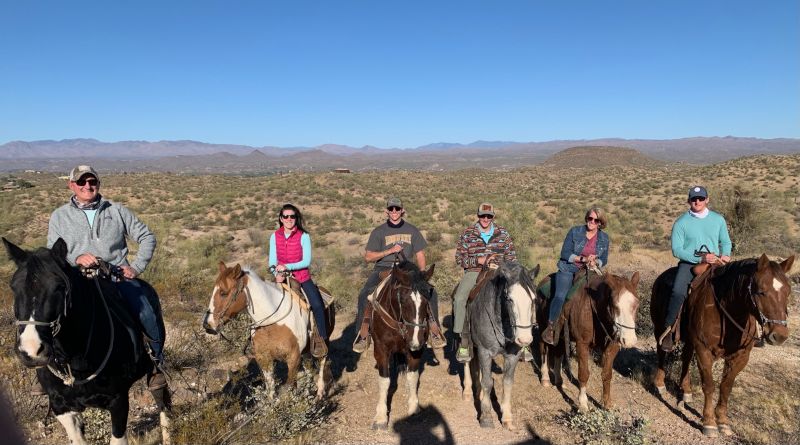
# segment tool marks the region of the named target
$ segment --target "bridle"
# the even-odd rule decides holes
[[[400,334],[401,338],[407,341],[408,329],[417,328],[426,329],[428,325],[428,318],[427,313],[422,319],[422,323],[406,320],[403,316],[403,303],[401,290],[406,290],[413,293],[413,287],[393,282],[391,274],[387,279],[392,287],[386,292],[382,291],[375,297],[377,297],[372,303],[377,313],[383,322],[392,329]],[[388,312],[382,303],[385,298],[381,298],[388,293],[391,304],[391,299],[396,300],[399,310],[399,316]],[[390,303],[389,308],[393,307]],[[425,298],[423,295],[419,297]]]
[[[593,314],[597,319],[604,333],[607,342],[618,340],[621,336],[621,329],[629,329],[635,332],[635,326],[629,326],[619,322],[613,312],[613,294],[608,297],[611,300],[607,306],[607,311],[608,319],[613,321],[613,328],[610,334],[606,328],[606,321],[601,318],[596,306],[595,300],[588,292],[589,288],[588,283],[589,281],[587,272],[586,285],[587,295],[589,296],[590,306]]]

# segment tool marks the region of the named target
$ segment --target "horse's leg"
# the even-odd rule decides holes
[[[462,364],[463,372],[462,400],[468,400],[472,398],[473,390],[472,367],[472,360]]]
[[[270,358],[267,362],[258,361],[261,368],[267,396],[270,400],[274,399],[276,395],[276,391],[274,373],[274,360]]]
[[[286,356],[287,374],[286,387],[294,387],[296,384],[296,379],[298,371],[300,367],[301,361],[301,354],[299,349],[295,343],[292,348]]]
[[[682,361],[680,385],[681,389],[681,399],[678,404],[679,410],[683,411],[686,404],[692,403],[693,399],[693,395],[691,386],[690,371],[690,367],[694,353],[694,345],[689,341],[685,342],[682,354]]]
[[[717,419],[719,430],[724,436],[731,436],[733,434],[727,414],[727,407],[730,394],[737,375],[741,372],[748,362],[752,346],[745,349],[741,350],[729,357],[725,361],[725,368],[720,385],[720,393],[718,403],[715,412]]]
[[[409,353],[407,353],[407,364],[406,379],[408,394],[408,415],[410,416],[419,412],[418,388],[419,378],[419,368],[420,358],[415,358]]]
[[[501,403],[501,417],[503,425],[510,430],[514,430],[513,421],[513,415],[511,406],[512,394],[514,380],[515,370],[518,363],[518,356],[514,355],[505,355],[504,360],[503,383],[503,399]]]
[[[318,373],[316,381],[316,389],[317,387],[316,397],[318,400],[322,399],[325,393],[326,386],[325,381],[325,372],[327,364],[327,358],[326,356],[319,359],[317,363],[318,368]]]
[[[388,409],[387,402],[390,383],[390,372],[389,368],[390,354],[379,341],[374,342],[374,354],[376,361],[376,367],[379,373],[378,384],[378,401],[376,407],[376,412],[371,429],[380,429],[384,430],[388,428]]]
[[[548,348],[550,351],[549,356],[551,363],[553,378],[552,384],[558,388],[561,388],[563,384],[562,373],[562,365],[564,358],[564,354],[565,350],[568,346],[565,341],[562,339],[557,345]]]
[[[713,398],[715,390],[712,371],[713,359],[711,352],[705,348],[699,348],[696,355],[698,367],[700,372],[702,387],[704,394],[704,404],[702,424],[703,424],[703,433],[708,437],[718,437],[718,430],[716,420],[713,409]]]
[[[619,342],[613,341],[603,350],[602,361],[602,373],[601,373],[603,385],[603,392],[602,399],[603,407],[608,410],[612,407],[611,392],[611,385],[613,370],[613,366],[614,360],[618,353],[620,348]]]
[[[540,380],[542,387],[551,387],[550,377],[550,373],[548,357],[550,353],[550,349],[545,342],[541,341],[539,343],[539,349],[541,361],[540,372],[541,379]]]
[[[588,411],[588,406],[587,385],[589,377],[589,344],[585,342],[580,341],[576,343],[577,354],[579,369],[578,376],[580,393],[578,399],[579,409],[582,411]]]
[[[493,428],[493,418],[491,399],[491,392],[493,388],[493,376],[491,371],[492,359],[491,353],[487,350],[483,350],[479,349],[478,357],[480,366],[481,396],[480,394],[481,410],[479,419],[481,428]]]
[[[55,416],[66,431],[68,437],[71,444],[76,445],[87,445],[88,443],[83,434],[83,425],[80,417],[80,413],[75,411],[69,411]]]
[[[656,344],[657,360],[657,367],[653,377],[653,384],[655,388],[662,400],[666,400],[667,393],[665,383],[665,374],[666,376],[665,367],[666,357],[667,353],[662,350]]]
[[[129,407],[129,401],[127,393],[119,396],[112,402],[108,408],[111,418],[111,434],[110,445],[127,445],[128,443],[126,432]]]

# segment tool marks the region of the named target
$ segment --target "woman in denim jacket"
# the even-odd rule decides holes
[[[560,315],[567,293],[572,286],[575,273],[588,267],[604,267],[607,263],[610,242],[608,236],[603,230],[606,226],[607,220],[602,209],[593,206],[585,213],[585,224],[572,227],[569,231],[562,246],[560,257],[557,267],[554,295],[550,303],[548,325],[542,334],[542,341],[552,345],[554,341],[554,325]]]

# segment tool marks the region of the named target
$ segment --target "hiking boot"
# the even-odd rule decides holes
[[[436,349],[440,349],[445,347],[447,343],[443,337],[438,323],[432,322],[430,324],[430,333],[428,337],[428,345],[432,348]]]
[[[674,335],[672,327],[669,327],[660,337],[658,343],[661,350],[667,353],[672,351],[675,347],[674,340]]]
[[[550,345],[555,345],[555,322],[548,322],[546,329],[542,332],[541,336],[541,340],[546,343]]]
[[[472,357],[471,348],[463,346],[459,346],[459,347],[456,353],[456,360],[461,363],[467,363],[471,361]]]
[[[322,358],[326,356],[328,352],[328,348],[325,342],[321,337],[316,331],[312,334],[311,343],[311,355],[315,358]]]
[[[520,360],[524,362],[532,362],[533,360],[533,355],[529,347],[530,346],[525,346],[521,348],[520,355]]]
[[[148,390],[155,391],[163,388],[167,386],[166,378],[164,374],[160,369],[156,368],[152,374],[148,374],[147,378],[147,382]]]
[[[370,334],[365,336],[361,336],[357,337],[354,343],[353,342],[352,350],[357,353],[362,353],[370,346],[371,342],[371,338]]]
[[[46,396],[47,394],[41,384],[38,379],[36,379],[35,379],[30,389],[30,395],[35,396]]]

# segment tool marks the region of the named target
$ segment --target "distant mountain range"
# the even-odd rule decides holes
[[[666,140],[623,139],[617,138],[586,140],[561,140],[541,142],[480,141],[466,144],[440,142],[413,148],[380,148],[372,146],[354,147],[332,144],[315,147],[256,147],[228,144],[212,144],[190,140],[168,141],[133,141],[103,142],[93,139],[79,139],[31,141],[15,141],[0,145],[0,171],[31,169],[62,172],[79,163],[88,163],[107,171],[164,171],[194,173],[214,172],[223,173],[264,173],[295,170],[329,170],[335,168],[359,170],[400,168],[404,169],[445,170],[474,167],[491,168],[510,168],[541,163],[556,152],[575,147],[615,147],[632,149],[645,156],[663,161],[707,164],[754,154],[783,154],[800,152],[800,139],[766,139],[729,137],[700,137]]]

